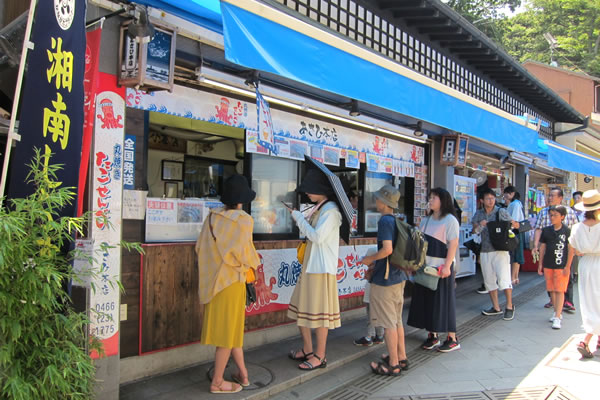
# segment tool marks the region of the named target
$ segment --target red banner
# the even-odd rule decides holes
[[[81,158],[79,170],[78,192],[77,203],[77,216],[81,216],[83,209],[83,202],[86,185],[92,137],[94,128],[95,100],[97,92],[98,63],[100,48],[102,28],[97,29],[86,33],[86,43],[84,85],[84,123]]]

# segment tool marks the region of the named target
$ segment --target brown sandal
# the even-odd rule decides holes
[[[590,351],[588,345],[584,342],[583,341],[578,344],[577,349],[584,359],[590,359],[594,357],[592,353]]]
[[[299,349],[297,350],[292,350],[288,353],[288,357],[293,360],[296,361],[305,361],[313,355],[313,352],[305,353],[304,349]],[[302,354],[301,356],[297,356],[297,355],[300,351]]]
[[[327,364],[327,359],[326,361],[325,357],[321,358],[315,354],[313,354],[313,357],[319,360],[320,364],[316,366],[312,364],[307,360],[299,364],[298,368],[302,370],[311,370],[321,368],[326,368]]]
[[[237,393],[241,391],[242,390],[242,386],[241,385],[236,383],[230,382],[223,380],[219,385],[215,385],[211,383],[210,388],[210,393],[217,394],[228,394]],[[229,383],[231,387],[231,389],[224,389],[223,386],[225,383]],[[217,390],[212,390],[213,386],[217,388]]]

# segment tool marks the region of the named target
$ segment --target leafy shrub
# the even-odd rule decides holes
[[[35,186],[35,192],[26,198],[10,200],[10,206],[0,208],[0,399],[85,399],[93,397],[95,382],[95,367],[89,355],[90,348],[101,350],[97,341],[88,342],[86,331],[90,322],[85,314],[74,312],[64,284],[74,277],[70,257],[63,249],[68,249],[75,232],[82,233],[84,218],[59,217],[60,209],[74,200],[73,188],[60,187],[60,183],[56,182],[56,171],[61,167],[48,165],[48,156],[41,156],[38,151],[30,166],[29,183]]]

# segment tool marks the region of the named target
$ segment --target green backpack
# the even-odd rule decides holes
[[[396,217],[396,226],[398,234],[393,250],[389,258],[389,264],[394,267],[407,271],[412,272],[416,271],[425,264],[427,250],[428,244],[423,233],[418,228],[407,223]]]

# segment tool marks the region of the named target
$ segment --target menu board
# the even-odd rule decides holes
[[[212,208],[223,207],[222,203],[217,200],[209,199],[175,199],[147,198],[146,203],[146,232],[145,241],[147,242],[195,241],[198,237],[203,224],[209,213]]]

